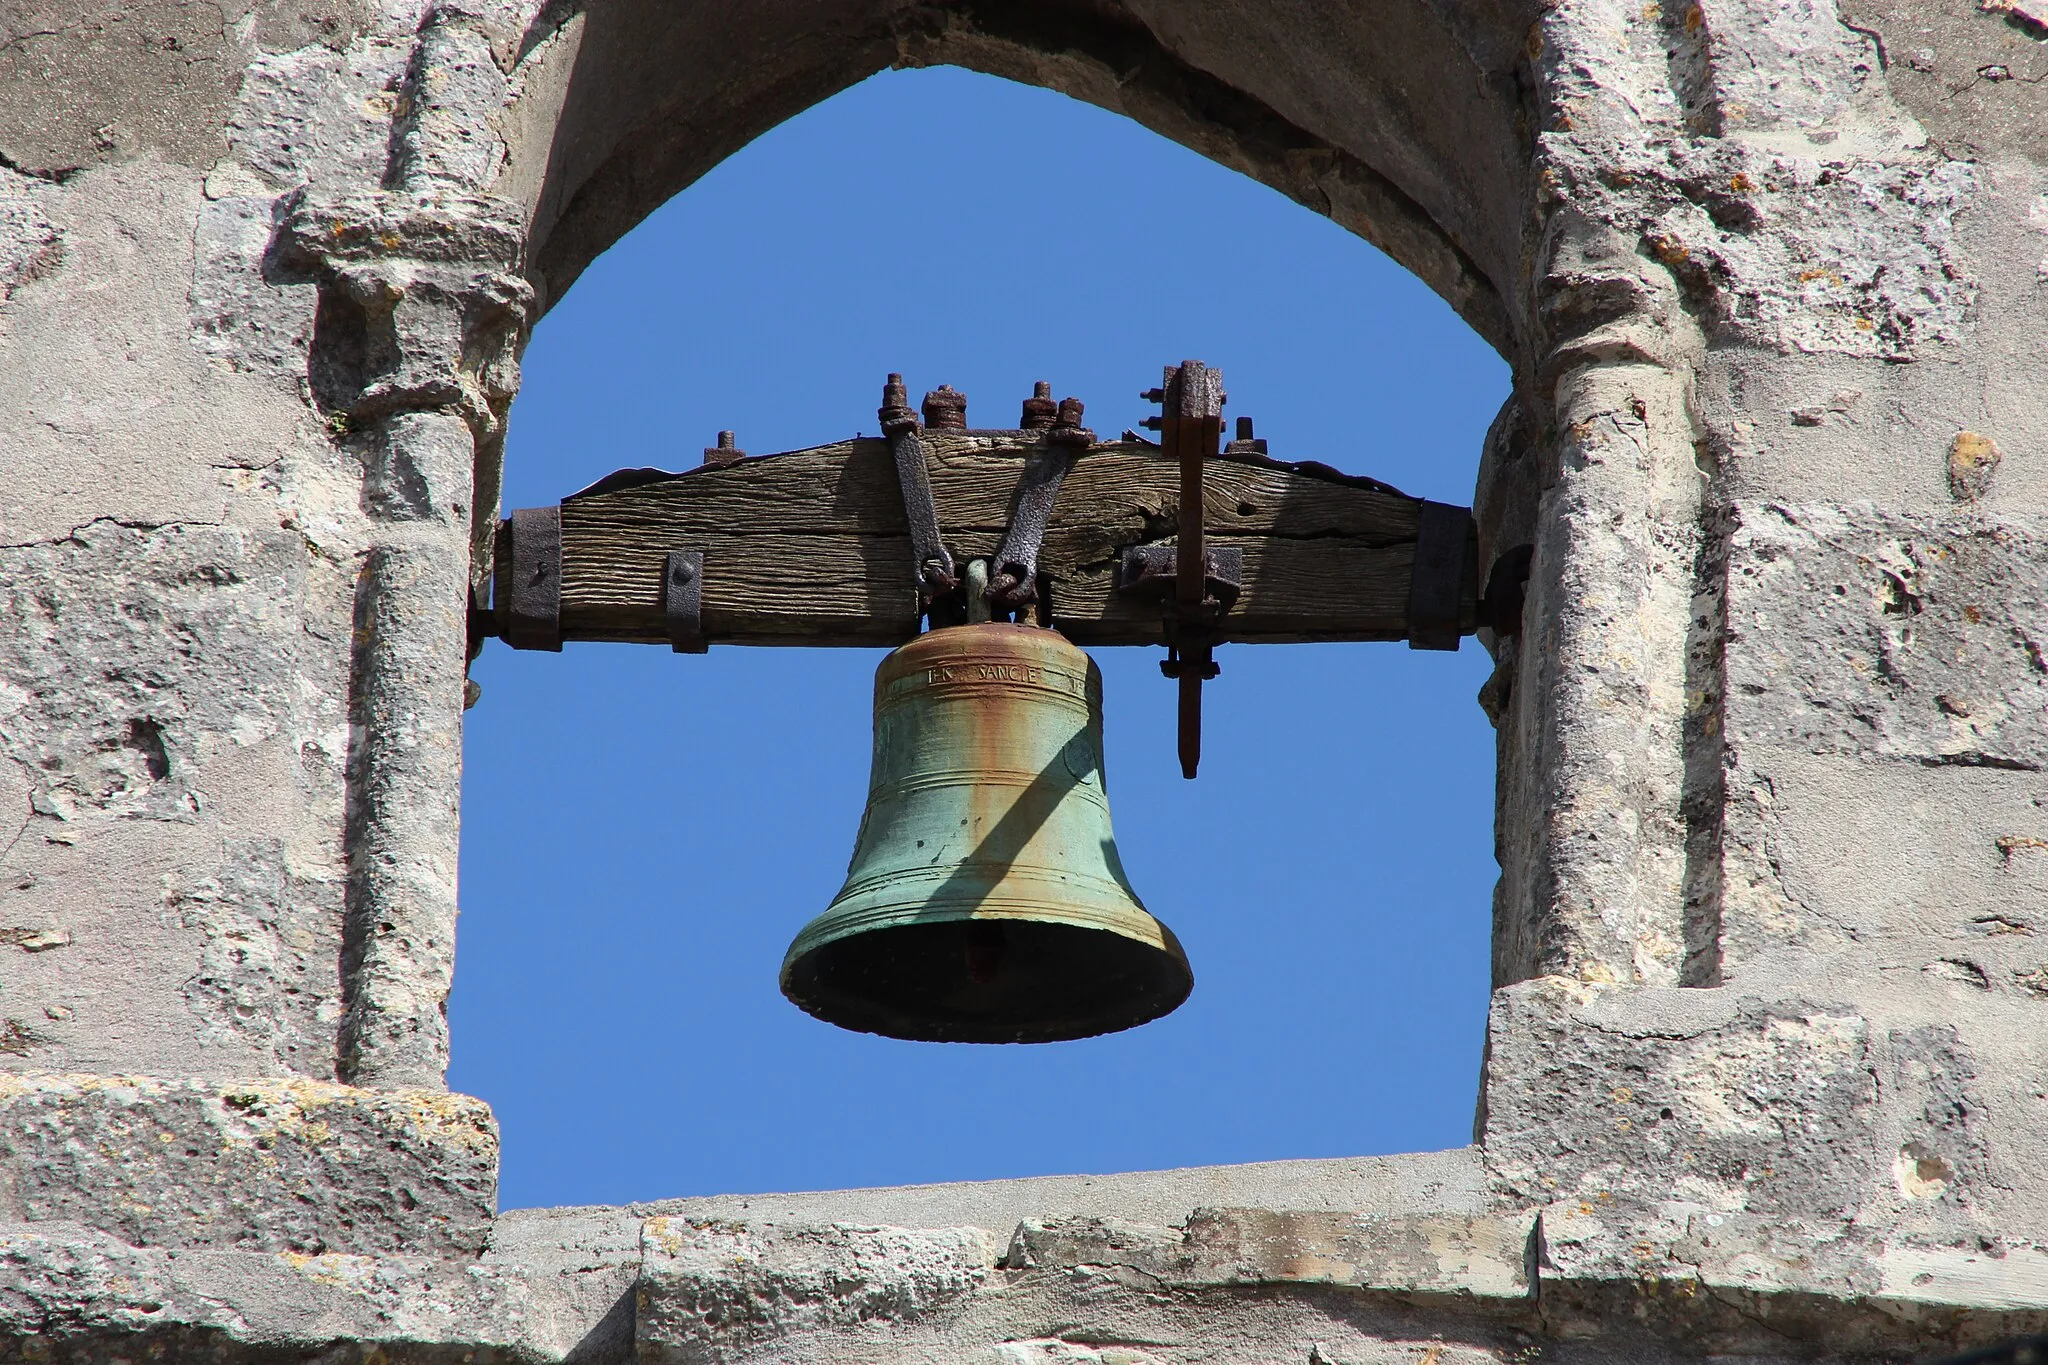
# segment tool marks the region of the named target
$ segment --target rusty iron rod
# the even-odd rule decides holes
[[[1221,373],[1192,360],[1168,371],[1162,392],[1162,446],[1179,462],[1180,498],[1175,591],[1175,647],[1178,689],[1178,752],[1184,779],[1194,779],[1200,762],[1202,684],[1214,674],[1212,617],[1207,602],[1207,571],[1203,519],[1203,465],[1221,449]]]

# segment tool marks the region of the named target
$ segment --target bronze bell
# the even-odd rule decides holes
[[[1018,624],[982,623],[934,629],[885,657],[876,674],[873,762],[869,797],[845,884],[826,911],[800,931],[781,966],[781,990],[807,1013],[845,1028],[918,1041],[1050,1042],[1114,1032],[1156,1019],[1180,1005],[1193,988],[1187,957],[1172,932],[1146,911],[1130,888],[1113,839],[1103,779],[1101,677],[1092,659],[1053,630]]]

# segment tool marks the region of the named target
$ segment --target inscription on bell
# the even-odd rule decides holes
[[[949,682],[964,678],[970,680],[1015,682],[1033,685],[1044,684],[1047,672],[1041,668],[1020,665],[985,663],[970,665],[932,665],[926,671],[927,684]]]

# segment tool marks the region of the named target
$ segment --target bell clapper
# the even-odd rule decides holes
[[[979,919],[968,923],[964,955],[965,966],[969,979],[977,986],[988,986],[995,981],[1002,965],[1006,944],[1006,935],[1001,920]]]

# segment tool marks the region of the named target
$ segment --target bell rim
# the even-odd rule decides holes
[[[1180,1008],[1193,995],[1194,979],[1191,962],[1168,926],[1155,920],[1165,937],[1165,947],[1116,934],[1153,957],[1165,989],[1123,1001],[1137,1007],[1105,1011],[1057,1024],[1017,1024],[968,1019],[941,1020],[902,1014],[887,1004],[827,990],[813,997],[796,989],[794,978],[802,960],[839,940],[823,941],[800,954],[793,948],[786,958],[778,982],[784,998],[811,1017],[834,1027],[905,1041],[977,1044],[1034,1044],[1075,1041],[1127,1031],[1166,1017]],[[1115,934],[1100,926],[1063,924],[1041,916],[1029,922],[1072,931]],[[920,924],[910,921],[878,930],[918,928]],[[1011,916],[985,916],[980,918],[1015,919]],[[967,922],[957,919],[924,923]]]
[[[1133,901],[1135,915],[1130,908],[1097,912],[1017,897],[977,897],[970,901],[923,900],[913,903],[838,911],[832,906],[801,928],[784,955],[784,971],[799,957],[818,948],[858,935],[926,924],[966,923],[980,919],[1055,924],[1110,933],[1141,945],[1185,959],[1187,955],[1169,926]],[[1157,934],[1142,932],[1147,925]]]

